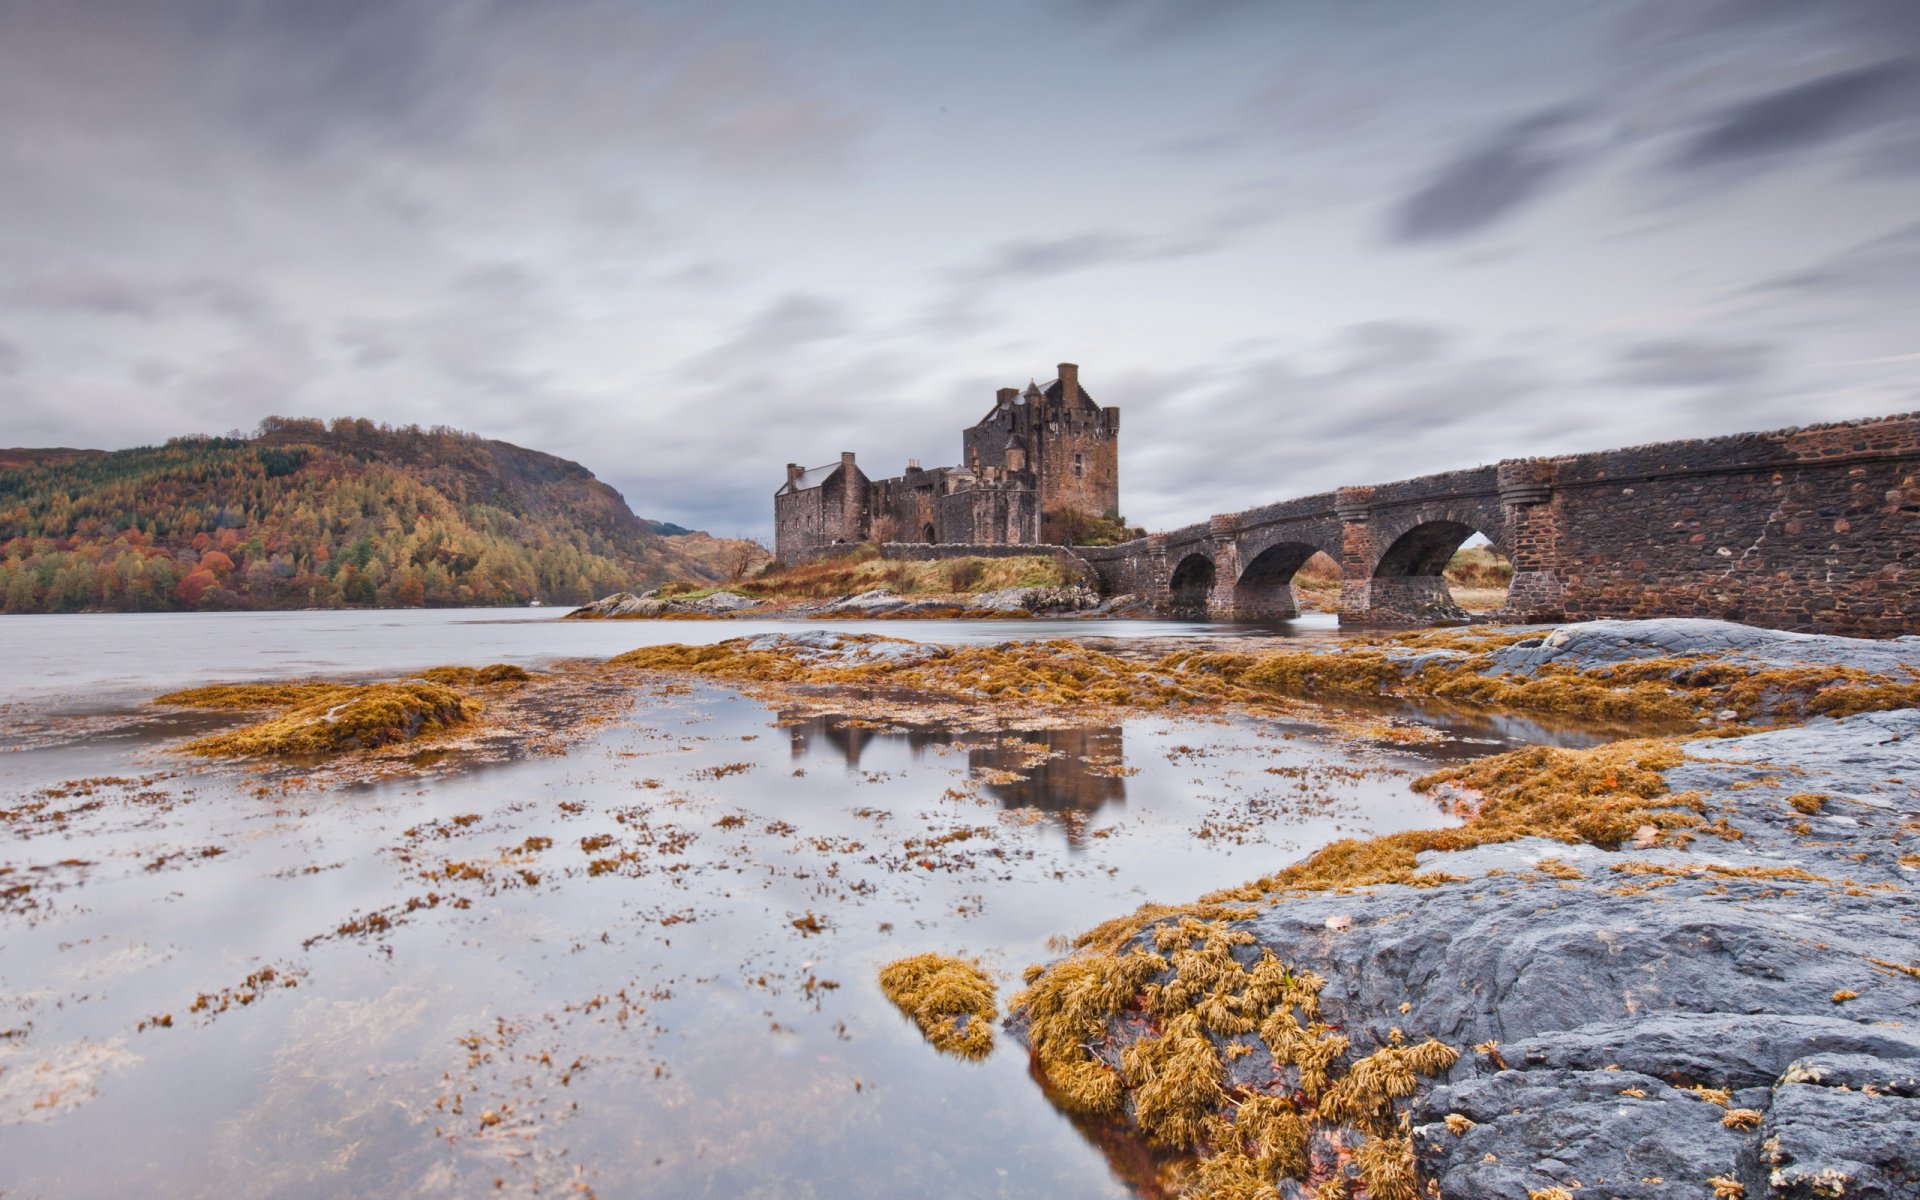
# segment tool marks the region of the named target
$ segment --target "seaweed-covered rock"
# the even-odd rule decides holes
[[[260,757],[305,758],[380,748],[464,725],[481,711],[480,703],[443,684],[416,680],[345,687],[339,695],[289,706],[277,716],[232,730],[193,740],[180,747],[187,753],[208,757]]]
[[[1445,1197],[1510,1200],[1554,1192],[1645,1198],[1720,1196],[1920,1196],[1920,1101],[1913,1097],[1920,1039],[1920,712],[1908,708],[1730,738],[1675,742],[1659,799],[1686,820],[1584,841],[1574,829],[1421,852],[1413,869],[1365,877],[1366,844],[1329,847],[1326,870],[1221,894],[1198,908],[1237,961],[1183,966],[1178,951],[1146,969],[1140,993],[1082,1015],[1083,1050],[1056,1047],[1060,1065],[1108,1064],[1120,1112],[1149,1127],[1119,1048],[1139,1042],[1141,1009],[1196,993],[1222,1091],[1210,1117],[1192,1119],[1204,1171],[1250,1163],[1248,1178],[1285,1196],[1326,1183],[1323,1164],[1293,1155],[1314,1178],[1288,1175],[1271,1135],[1243,1128],[1254,1097],[1273,1096],[1304,1129],[1350,1124],[1302,1074],[1339,1035],[1332,1071],[1421,1038],[1460,1050],[1460,1060],[1408,1095],[1409,1158]],[[1090,963],[1140,962],[1192,913],[1178,910],[1091,935],[1087,949],[1038,975],[1021,1003]],[[1313,982],[1314,1012],[1273,1025],[1251,980],[1267,966]],[[1375,1121],[1376,1163],[1397,1153],[1387,1122]],[[1516,778],[1488,759],[1483,787]],[[1331,874],[1343,862],[1356,873],[1352,887]]]

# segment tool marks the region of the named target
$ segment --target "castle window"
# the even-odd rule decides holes
[[[1084,461],[1083,454],[1077,453],[1073,457],[1072,471],[1075,478],[1079,478],[1083,477]]]

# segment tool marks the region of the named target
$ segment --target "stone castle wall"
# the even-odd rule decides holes
[[[1044,392],[1032,384],[1024,395],[1014,388],[999,388],[993,410],[963,433],[963,464],[922,471],[915,462],[900,476],[869,481],[854,464],[854,454],[844,452],[837,470],[825,476],[789,463],[787,485],[775,494],[775,554],[780,561],[797,562],[825,547],[874,539],[969,544],[1031,543],[1064,544],[1069,532],[1069,512],[1095,518],[1118,514],[1118,408],[1099,409],[1079,387],[1077,365],[1062,362],[1059,379]]]

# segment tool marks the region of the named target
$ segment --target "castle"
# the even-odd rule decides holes
[[[853,452],[842,452],[839,463],[810,470],[789,462],[785,484],[775,493],[776,557],[786,563],[802,561],[833,545],[869,542],[913,542],[994,545],[1067,544],[1088,520],[1118,517],[1118,407],[1100,408],[1080,385],[1077,364],[1060,363],[1057,378],[1046,385],[998,389],[993,409],[962,434],[963,466],[924,469],[910,460],[903,475],[872,481],[858,467]]]

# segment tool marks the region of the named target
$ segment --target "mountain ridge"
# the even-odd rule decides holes
[[[545,452],[444,427],[389,426],[366,420],[268,417],[252,435],[175,437],[161,445],[109,451],[61,447],[0,449],[0,606],[9,612],[451,606],[583,602],[605,593],[672,579],[718,579],[724,540],[664,536],[584,465]]]

